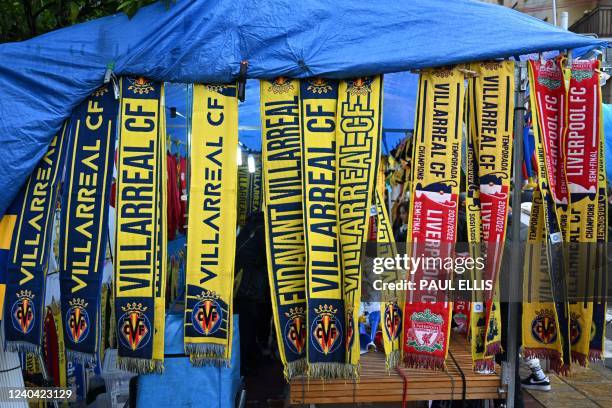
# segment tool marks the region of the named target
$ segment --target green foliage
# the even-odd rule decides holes
[[[156,1],[154,0],[0,0],[0,42],[20,41],[60,28],[87,21],[119,12],[123,12],[131,18],[140,8]],[[169,7],[172,0],[163,0],[162,3]]]

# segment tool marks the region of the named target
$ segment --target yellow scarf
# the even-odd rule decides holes
[[[120,368],[141,373],[163,371],[164,345],[166,254],[167,245],[166,198],[167,181],[166,177],[165,128],[162,84],[142,78],[123,77],[121,81],[121,113],[117,170],[118,175],[116,201],[117,218],[114,267],[115,279],[114,289],[119,356],[118,363]]]
[[[299,90],[299,81],[279,78],[272,81],[261,81],[262,154],[264,189],[263,197],[268,271],[279,354],[284,365],[285,378],[290,379],[297,375],[304,373],[306,366],[306,345],[307,339],[306,312],[304,223],[302,204],[303,185],[301,172],[302,162],[300,135]]]
[[[357,377],[360,352],[358,324],[361,292],[361,263],[362,243],[365,243],[368,231],[370,207],[373,201],[379,154],[379,143],[381,135],[382,117],[383,84],[381,75],[340,81],[337,104],[336,155],[337,172],[336,185],[339,239],[343,286],[343,294],[345,318],[346,360],[353,377]]]
[[[194,92],[191,159],[191,173],[187,246],[186,289],[186,300],[184,334],[185,338],[185,350],[194,364],[221,363],[229,364],[231,358],[233,286],[236,234],[233,227],[236,223],[238,119],[237,85],[194,85]]]

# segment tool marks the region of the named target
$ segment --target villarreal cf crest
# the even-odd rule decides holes
[[[337,309],[332,306],[326,305],[321,305],[314,309],[316,316],[311,326],[312,338],[312,343],[316,350],[321,353],[326,355],[335,351],[341,343],[342,333],[342,328],[336,317]]]
[[[544,309],[536,312],[537,316],[532,322],[531,329],[532,336],[539,342],[545,344],[551,344],[555,342],[557,338],[557,330],[555,317],[553,311],[546,309]]]
[[[217,332],[221,325],[223,318],[223,310],[219,302],[219,297],[215,292],[207,291],[203,291],[201,295],[198,296],[198,302],[194,305],[192,315],[192,322],[193,326],[198,333],[208,336]]]
[[[22,290],[17,293],[17,299],[13,304],[11,308],[11,314],[13,326],[15,329],[24,334],[28,334],[32,329],[34,325],[35,317],[34,302],[33,304],[34,294],[28,290]]]
[[[132,302],[121,308],[124,313],[118,320],[118,336],[122,344],[133,351],[135,351],[147,345],[151,337],[151,324],[148,318],[144,313],[148,308],[140,303]]]
[[[580,316],[577,314],[572,312],[570,315],[570,341],[572,345],[577,344],[581,337],[582,331],[580,320]]]
[[[397,303],[390,303],[385,307],[384,324],[385,328],[388,338],[392,341],[398,338],[402,323],[401,309],[399,307]]]
[[[269,91],[276,94],[281,94],[286,93],[293,90],[294,87],[290,79],[283,77],[278,77],[270,82]]]
[[[155,90],[151,82],[147,79],[143,77],[127,77],[130,84],[128,89],[132,91],[136,94],[143,95]]]
[[[304,350],[306,343],[306,319],[304,309],[303,307],[298,307],[294,308],[290,308],[288,314],[286,311],[285,315],[288,319],[285,325],[284,332],[284,341],[287,346],[287,348],[296,354],[301,355]]]
[[[358,77],[360,78],[355,78],[347,81],[348,85],[347,92],[350,94],[355,95],[364,96],[368,94],[372,91],[371,85],[373,81],[374,77]]]
[[[90,320],[86,308],[88,304],[84,300],[79,298],[76,298],[69,301],[70,308],[68,310],[65,317],[65,324],[68,329],[66,331],[70,340],[75,344],[84,341],[88,336],[90,325]]]

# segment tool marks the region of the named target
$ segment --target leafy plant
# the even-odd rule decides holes
[[[154,0],[17,0],[1,0],[0,5],[0,42],[21,41],[53,30],[120,12],[127,14],[130,18],[142,7],[155,2]],[[169,7],[173,0],[162,0],[163,4]]]

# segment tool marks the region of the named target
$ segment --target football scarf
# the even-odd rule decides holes
[[[237,177],[238,189],[237,212],[237,224],[243,227],[246,223],[249,204],[248,196],[249,184],[249,174],[248,169],[246,164],[238,166],[238,173]]]
[[[358,325],[361,291],[361,265],[362,245],[367,239],[371,205],[374,201],[374,191],[376,182],[378,161],[380,156],[379,145],[381,136],[383,87],[382,76],[373,76],[340,81],[338,91],[336,141],[336,180],[338,239],[342,271],[345,326],[346,363],[352,377],[357,377],[360,352]]]
[[[557,372],[564,373],[568,372],[571,359],[569,325],[569,309],[566,302],[567,296],[567,287],[565,283],[565,261],[563,251],[563,226],[567,226],[567,189],[563,163],[562,137],[566,124],[567,96],[565,90],[565,82],[558,60],[549,60],[544,63],[537,61],[529,61],[530,89],[530,103],[532,111],[534,136],[536,156],[538,160],[538,181],[543,203],[543,211],[546,240],[546,251],[558,324],[558,331],[562,344],[562,363]]]
[[[255,163],[255,170],[253,173],[249,173],[248,184],[248,193],[247,195],[248,209],[247,213],[249,216],[253,214],[261,211],[262,176],[261,161],[261,155],[253,155]]]
[[[232,322],[232,300],[236,234],[232,226],[236,225],[237,176],[238,114],[237,86],[233,85],[195,85],[192,120],[191,151],[191,177],[188,208],[189,214],[188,221],[186,285],[186,301],[184,329],[185,341],[185,352],[189,354],[192,362],[197,365],[208,363],[229,363],[231,358]]]
[[[451,256],[456,236],[460,178],[462,122],[464,103],[464,75],[456,69],[431,69],[422,71],[419,82],[413,158],[412,195],[408,239],[411,244],[411,257],[443,258]],[[421,289],[412,291],[407,295],[404,314],[404,359],[408,366],[443,369],[448,351],[452,303],[435,287],[426,286]],[[450,279],[452,271],[435,264],[424,269],[421,265],[410,278],[419,289],[421,282],[446,280]]]
[[[480,184],[478,174],[476,135],[475,104],[472,95],[475,91],[475,83],[470,80],[466,93],[466,103],[465,107],[467,147],[466,170],[466,217],[470,257],[477,259],[483,255],[481,246],[482,238],[480,196]],[[469,304],[469,326],[468,331],[474,371],[492,371],[494,367],[493,357],[485,355],[486,318],[485,307],[485,297],[483,291],[472,291],[472,298]],[[475,281],[481,281],[484,277],[483,270],[475,267],[470,270],[470,277]]]
[[[17,217],[14,213],[15,206],[11,205],[4,215],[0,220],[0,319],[3,319],[3,312],[6,289],[6,270],[12,239]]]
[[[101,289],[106,250],[110,192],[114,154],[118,103],[106,85],[91,95],[74,110],[70,122],[71,139],[68,146],[65,181],[62,193],[62,208],[60,216],[59,255],[60,291],[62,314],[66,318],[63,327],[68,357],[82,362],[93,363],[99,350],[100,333]]]
[[[569,211],[567,223],[567,238],[570,242],[567,253],[568,271],[568,287],[571,291],[570,296],[576,293],[584,294],[585,301],[570,303],[570,332],[572,360],[585,367],[588,361],[593,311],[593,302],[586,299],[593,289],[596,263],[596,255],[598,202],[600,118],[599,60],[572,61],[568,93],[568,102],[567,127],[564,143],[564,166],[569,196]]]
[[[388,370],[397,366],[400,360],[401,348],[402,312],[401,308],[402,300],[399,296],[401,292],[386,290],[382,294],[381,302],[382,330],[383,345],[386,359],[386,367]],[[377,256],[381,258],[394,258],[397,254],[397,249],[395,244],[391,222],[384,203],[384,196],[380,189],[377,188],[375,197],[377,220],[376,236],[377,252]],[[392,270],[386,271],[381,275],[382,282],[398,282],[400,278],[400,271]],[[382,185],[384,189],[384,178]]]
[[[484,62],[471,65],[477,76],[470,80],[471,89],[470,94],[473,105],[471,109],[474,126],[474,144],[478,170],[481,237],[484,247],[485,265],[484,278],[496,282],[493,291],[485,293],[485,319],[486,325],[485,354],[490,356],[501,352],[501,319],[499,301],[494,299],[494,292],[498,289],[497,276],[500,270],[505,240],[511,179],[513,118],[514,108],[514,64],[511,60],[500,62]]]
[[[66,352],[64,340],[64,332],[62,326],[62,315],[60,305],[56,303],[52,303],[47,309],[45,320],[45,332],[43,346],[43,354],[48,374],[53,380],[53,385],[57,387],[66,387],[67,383],[66,358]]]
[[[309,376],[317,378],[346,378],[350,372],[346,372],[344,340],[344,305],[342,297],[342,270],[340,266],[337,214],[336,179],[337,175],[336,142],[336,103],[338,95],[338,82],[321,79],[308,79],[300,81],[300,92],[301,138],[304,222],[304,236],[306,255],[307,321],[308,335],[307,352]]]
[[[162,84],[142,78],[123,77],[121,81],[121,103],[118,152],[117,160],[115,256],[114,263],[114,291],[116,326],[118,341],[118,367],[140,373],[163,372],[166,258],[167,236],[165,202],[167,186],[166,175],[165,133],[162,102],[163,94]]]
[[[604,355],[604,348],[606,323],[605,319],[607,307],[606,296],[607,287],[608,283],[607,278],[607,249],[608,207],[607,184],[605,165],[605,155],[600,153],[604,151],[604,137],[599,136],[599,148],[598,185],[597,228],[596,275],[594,281],[595,286],[594,297],[592,325],[592,334],[589,349],[589,360],[594,361],[602,359]],[[603,135],[603,121],[600,119],[600,135]],[[599,106],[601,117],[601,102]]]
[[[22,204],[14,229],[12,243],[7,266],[7,291],[4,323],[7,343],[9,351],[35,353],[40,355],[44,318],[44,301],[46,274],[52,242],[52,231],[58,195],[58,189],[64,168],[68,135],[67,127],[65,124],[59,134],[53,137],[46,153],[31,174],[20,194]]]
[[[522,337],[523,353],[526,358],[537,358],[549,360],[552,369],[558,372],[563,365],[562,354],[562,340],[559,330],[559,321],[555,304],[552,300],[552,289],[545,243],[546,239],[544,223],[544,210],[542,196],[539,190],[535,189],[533,193],[532,203],[524,265],[522,316]]]
[[[271,81],[261,81],[262,154],[264,187],[263,202],[268,272],[279,353],[284,366],[284,376],[288,380],[306,371],[306,345],[307,337],[306,315],[304,222],[302,204],[303,185],[302,180],[302,167],[299,102],[299,81],[286,79],[281,77]]]

